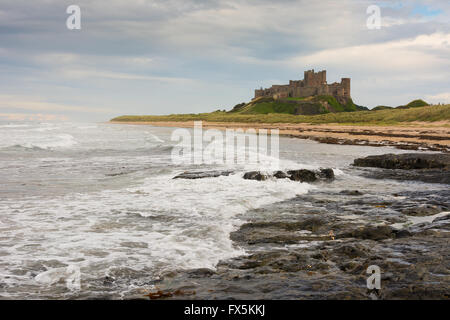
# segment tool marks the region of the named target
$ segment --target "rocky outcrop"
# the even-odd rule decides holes
[[[363,158],[354,159],[354,165],[361,167],[375,167],[389,169],[405,169],[403,170],[418,169],[450,169],[450,154],[433,154],[411,153],[405,154],[389,154],[370,156]]]
[[[317,180],[318,178],[315,172],[314,172],[310,170],[302,169],[300,170],[291,170],[287,172],[290,176],[289,178],[294,181],[307,182],[313,182]]]
[[[325,169],[313,170],[302,169],[298,170],[288,170],[287,172],[281,171],[277,171],[271,174],[267,173],[263,173],[259,171],[255,171],[244,173],[243,179],[263,181],[271,177],[279,179],[289,179],[295,181],[311,183],[319,180],[324,181],[331,181],[335,178],[334,171],[330,168]]]
[[[174,177],[173,179],[198,179],[214,177],[225,176],[229,176],[234,171],[203,171],[201,172],[185,172]]]
[[[450,213],[419,224],[409,224],[409,216],[402,212],[406,209],[432,203],[442,211],[450,209],[450,191],[439,190],[401,193],[391,195],[392,199],[388,203],[383,195],[367,191],[357,197],[340,191],[333,193],[318,191],[249,211],[245,215],[247,222],[229,236],[236,245],[246,250],[246,255],[220,261],[215,270],[203,269],[174,272],[165,276],[154,285],[165,293],[181,291],[195,293],[188,296],[162,296],[172,299],[385,299],[449,299],[450,275],[448,242],[450,235]],[[366,286],[367,269],[372,264],[381,268],[381,290],[369,291]],[[349,215],[360,217],[360,219],[348,219]],[[405,224],[403,228],[394,227],[394,225]]]
[[[246,172],[242,177],[247,180],[251,180],[264,181],[270,178],[285,179],[289,179],[294,181],[307,182],[314,182],[318,180],[326,181],[330,181],[334,179],[334,173],[332,169],[328,168],[327,169],[311,170],[304,169],[296,170],[290,170],[286,172],[282,171],[278,171],[271,173],[267,173],[259,171],[254,171]],[[219,171],[200,171],[184,172],[174,177],[173,179],[198,179],[215,177],[224,176],[228,176],[234,172],[232,171]]]
[[[414,180],[432,183],[437,183],[450,184],[450,154],[438,153],[429,154],[415,153],[407,154],[390,154],[371,156],[355,159],[353,165],[357,167],[367,167],[380,168],[385,170],[369,171],[362,172],[364,176],[372,178],[383,179],[410,180]]]
[[[449,299],[450,277],[450,252],[448,248],[450,237],[450,190],[444,186],[437,186],[432,190],[420,190],[398,191],[388,194],[367,188],[361,191],[342,189],[332,191],[328,188],[317,188],[306,194],[249,211],[242,215],[243,223],[229,235],[235,246],[244,249],[247,254],[218,262],[215,270],[204,269],[183,270],[162,276],[155,284],[162,292],[159,296],[164,299],[421,299]],[[380,176],[387,171],[400,178],[422,176],[431,171],[447,173],[446,155],[421,155],[378,156],[362,163],[378,164],[379,168],[351,168],[356,171],[369,170]],[[257,171],[245,173],[245,179],[264,180],[269,178],[289,179],[305,182],[330,181],[335,177],[332,169],[311,170],[301,169],[266,173]],[[375,264],[381,268],[381,290],[369,291],[366,286],[367,268]],[[193,293],[187,296],[167,295],[179,291]]]
[[[252,180],[263,181],[268,179],[269,177],[269,175],[262,173],[259,171],[252,171],[244,174],[243,178],[247,180]]]

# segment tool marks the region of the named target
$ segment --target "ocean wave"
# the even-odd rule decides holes
[[[0,128],[17,128],[30,127],[30,125],[26,124],[7,124],[5,125],[0,125]]]
[[[59,129],[59,127],[39,127],[41,128],[36,128],[30,129],[30,131],[34,131],[41,132],[50,131]]]
[[[53,137],[42,138],[40,141],[33,141],[21,143],[17,143],[9,146],[2,147],[1,149],[15,149],[19,148],[22,149],[45,150],[49,150],[57,148],[68,148],[78,143],[72,135],[68,134],[61,134]]]

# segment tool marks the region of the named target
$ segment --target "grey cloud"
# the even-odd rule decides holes
[[[396,103],[413,95],[408,90],[413,88],[416,94],[443,97],[448,90],[441,82],[449,74],[444,70],[448,63],[448,44],[430,48],[423,44],[409,55],[410,61],[423,56],[434,64],[427,69],[425,60],[407,67],[398,55],[389,55],[391,65],[398,58],[399,63],[391,68],[383,67],[382,56],[372,62],[361,50],[358,56],[327,59],[320,56],[321,52],[341,50],[346,54],[354,47],[370,48],[374,44],[381,45],[411,40],[421,35],[450,34],[450,5],[448,1],[395,1],[403,6],[382,6],[382,16],[392,24],[379,30],[368,30],[365,25],[367,17],[366,9],[369,4],[384,2],[367,0],[315,1],[298,0],[272,1],[266,0],[196,1],[174,0],[136,1],[76,0],[82,11],[82,31],[70,31],[65,28],[66,7],[74,1],[47,0],[43,1],[3,0],[0,5],[0,69],[7,77],[0,80],[0,94],[43,95],[49,102],[66,100],[66,105],[111,105],[120,110],[121,104],[127,104],[127,110],[136,113],[200,112],[230,106],[250,98],[254,87],[301,77],[303,70],[310,67],[328,69],[330,81],[345,75],[353,78],[353,92],[357,101],[369,105]],[[414,6],[425,5],[443,12],[437,17],[410,16]],[[388,93],[381,97],[380,91]],[[383,78],[389,79],[387,86]]]

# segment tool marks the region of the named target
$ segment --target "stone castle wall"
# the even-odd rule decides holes
[[[315,73],[314,70],[309,70],[304,72],[304,80],[290,80],[288,85],[272,85],[272,87],[264,89],[263,88],[255,90],[255,98],[262,97],[272,97],[276,99],[293,97],[291,98],[300,98],[318,95],[331,95],[340,100],[346,100],[351,98],[350,91],[350,86],[351,78],[342,78],[340,83],[336,82],[331,84],[327,84],[326,77],[326,70]]]

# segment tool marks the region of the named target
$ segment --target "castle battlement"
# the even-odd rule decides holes
[[[255,98],[262,97],[273,97],[274,99],[287,98],[291,97],[294,98],[300,98],[319,95],[329,95],[333,96],[339,100],[347,100],[351,98],[350,91],[350,86],[351,78],[342,78],[340,83],[336,82],[331,84],[327,84],[326,75],[326,69],[315,73],[314,70],[309,70],[304,72],[304,80],[290,80],[288,85],[273,85],[269,88],[264,89],[262,88],[255,90]]]

